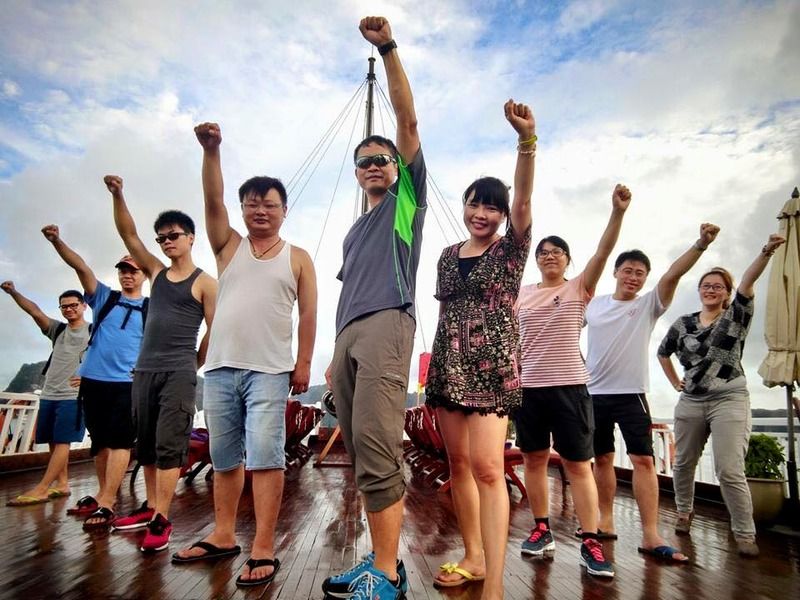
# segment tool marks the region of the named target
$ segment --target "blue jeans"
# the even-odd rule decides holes
[[[206,372],[204,384],[204,412],[210,436],[210,451],[214,470],[222,472],[233,470],[244,464],[248,470],[285,469],[285,412],[289,391],[289,373],[268,374],[250,370],[223,367]]]

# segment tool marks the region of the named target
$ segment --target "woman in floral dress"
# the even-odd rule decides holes
[[[518,333],[513,309],[530,247],[531,205],[536,144],[535,123],[530,107],[509,100],[504,106],[506,118],[519,136],[513,202],[509,208],[508,187],[496,178],[484,177],[473,182],[464,193],[464,222],[470,234],[469,239],[444,250],[439,260],[436,297],[440,302],[440,316],[431,359],[426,390],[427,404],[436,409],[448,456],[454,504],[466,553],[460,562],[443,565],[434,583],[444,587],[485,579],[482,598],[502,598],[504,558],[509,524],[509,503],[504,474],[504,452],[509,412],[521,402],[521,391],[518,372]],[[507,218],[509,222],[504,236],[497,232]]]

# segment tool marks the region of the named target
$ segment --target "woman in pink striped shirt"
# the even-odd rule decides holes
[[[552,555],[556,546],[549,525],[549,503],[547,471],[552,436],[554,449],[560,454],[571,485],[575,509],[582,529],[581,562],[592,575],[614,577],[613,565],[605,559],[597,528],[598,496],[591,468],[594,423],[592,401],[586,387],[589,378],[579,346],[580,333],[584,323],[585,310],[608,258],[616,243],[624,215],[632,196],[625,186],[617,185],[612,193],[612,212],[596,252],[583,271],[575,279],[567,280],[564,276],[571,259],[567,243],[557,235],[541,239],[535,250],[536,263],[542,278],[540,283],[521,287],[516,306],[520,329],[522,405],[514,416],[518,443],[525,459],[525,482],[535,523],[530,535],[522,544],[521,553],[536,557]]]

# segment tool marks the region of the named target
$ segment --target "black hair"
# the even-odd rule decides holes
[[[59,304],[63,298],[68,297],[74,297],[78,299],[81,304],[85,303],[85,299],[83,295],[79,290],[70,289],[61,293],[58,298]]]
[[[502,181],[494,177],[483,177],[474,181],[468,186],[463,195],[462,200],[465,206],[469,196],[474,190],[474,197],[472,201],[485,205],[497,207],[507,218],[510,214],[509,199],[509,187]]]
[[[651,270],[651,266],[650,261],[646,254],[640,250],[636,249],[632,249],[620,253],[615,262],[614,267],[615,270],[619,268],[624,262],[629,261],[640,262],[645,265],[648,274]]]
[[[571,254],[567,242],[558,236],[552,235],[541,239],[537,245],[533,256],[538,256],[539,251],[541,250],[544,244],[548,242],[553,245],[562,249],[567,257],[567,264],[571,264]]]
[[[358,157],[358,151],[362,148],[371,144],[377,144],[385,147],[390,151],[392,156],[396,159],[399,153],[394,141],[379,135],[371,135],[363,140],[355,147],[353,157],[354,162]]]
[[[277,191],[281,199],[283,206],[287,207],[287,194],[284,186],[280,179],[267,176],[255,176],[244,182],[240,187],[238,192],[239,194],[240,203],[243,203],[246,196],[250,194],[263,198],[269,191],[273,189]]]
[[[193,220],[186,214],[181,211],[175,210],[169,210],[160,213],[154,223],[154,230],[157,234],[160,228],[170,225],[176,225],[182,229],[186,233],[195,234],[195,225]]]

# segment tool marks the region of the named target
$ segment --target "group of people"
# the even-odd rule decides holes
[[[219,125],[205,122],[194,129],[203,151],[202,176],[206,230],[217,263],[218,281],[193,264],[194,222],[175,209],[160,214],[153,227],[166,263],[148,251],[127,208],[120,176],[105,176],[118,232],[129,253],[116,263],[121,291],[110,290],[63,240],[55,224],[41,230],[65,263],[75,270],[84,291],[67,290],[58,298],[64,321],[50,318],[7,281],[2,286],[54,344],[40,403],[36,442],[50,444],[51,459],[40,483],[8,503],[19,507],[70,494],[66,468],[70,443],[82,439],[86,422],[97,472],[98,492],[80,499],[67,513],[85,517],[84,529],[146,530],[139,548],[145,553],[167,549],[172,531],[169,510],[181,466],[186,462],[195,406],[196,369],[205,366],[204,406],[214,470],[214,528],[208,536],[172,555],[176,565],[239,555],[235,532],[237,509],[247,470],[252,476],[257,531],[237,586],[269,584],[280,568],[274,537],[283,491],[286,398],[307,391],[316,331],[317,286],[311,257],[279,235],[287,210],[286,190],[279,179],[253,176],[238,189],[246,237],[232,228],[224,202]],[[541,283],[520,286],[531,245],[533,180],[537,140],[534,116],[528,106],[508,100],[503,111],[518,140],[513,192],[497,177],[480,177],[463,193],[463,218],[470,238],[444,249],[438,262],[436,292],[441,307],[427,382],[426,402],[436,410],[448,454],[454,506],[465,549],[461,561],[444,564],[434,583],[446,587],[483,580],[483,598],[501,598],[509,519],[503,452],[511,417],[522,454],[534,526],[520,551],[534,558],[553,554],[556,544],[550,527],[547,468],[551,447],[559,452],[571,485],[581,540],[580,561],[591,575],[614,576],[600,540],[614,538],[614,425],[619,424],[634,467],[633,487],[642,518],[642,552],[670,561],[689,560],[662,538],[658,526],[658,494],[648,402],[647,348],[656,320],[668,309],[680,280],[716,238],[720,228],[704,222],[698,239],[671,265],[652,291],[639,295],[651,270],[648,257],[638,249],[621,253],[614,262],[615,293],[594,298],[594,291],[617,240],[632,193],[621,184],[612,191],[611,214],[594,255],[577,277],[564,277],[572,261],[567,241],[555,235],[541,239],[533,252]],[[334,354],[326,375],[368,520],[373,550],[352,568],[323,581],[323,592],[331,598],[403,598],[409,584],[398,552],[405,486],[402,449],[405,402],[416,321],[413,305],[426,204],[426,171],[412,93],[387,19],[366,16],[359,29],[382,57],[397,123],[397,140],[371,135],[354,150],[355,175],[370,209],[354,223],[344,240]],[[782,239],[773,234],[735,288],[729,272],[717,267],[699,278],[701,311],[677,319],[659,348],[659,360],[680,397],[675,413],[677,532],[690,532],[694,469],[710,431],[714,433],[715,464],[740,554],[758,554],[743,466],[751,415],[740,355],[753,313],[753,285]],[[129,515],[118,515],[113,506],[134,445],[145,474],[146,501]],[[588,326],[588,355],[584,362],[578,343],[584,323]],[[298,304],[297,353],[292,352],[292,309]],[[676,353],[686,373],[679,378],[669,357]],[[91,326],[82,318],[88,303],[95,316]],[[152,286],[149,300],[140,293],[146,277]],[[196,350],[201,322],[209,328]]]

